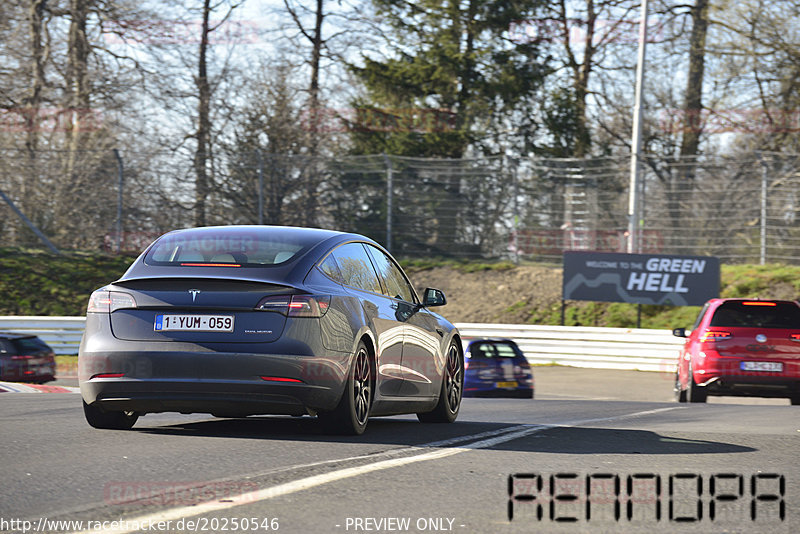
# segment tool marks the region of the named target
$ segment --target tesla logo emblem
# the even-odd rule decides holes
[[[189,292],[192,296],[192,302],[195,302],[196,298],[196,296],[202,291],[195,289],[190,289]]]
[[[763,334],[757,334],[755,340],[760,343],[764,343],[767,341],[767,337]]]

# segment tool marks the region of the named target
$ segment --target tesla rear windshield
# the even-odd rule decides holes
[[[170,233],[158,240],[145,256],[145,264],[160,266],[201,266],[240,267],[258,267],[282,264],[293,259],[314,243],[293,232],[267,232],[237,228],[222,228],[213,230],[207,229]]]
[[[735,301],[724,303],[716,310],[709,326],[732,327],[750,327],[795,329],[800,328],[800,307],[793,303],[787,302],[752,301]]]

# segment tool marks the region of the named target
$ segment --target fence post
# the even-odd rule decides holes
[[[766,234],[767,198],[767,178],[768,169],[767,164],[762,155],[761,156],[762,169],[761,192],[760,233],[760,265],[766,265]]]
[[[116,244],[117,254],[121,253],[123,224],[122,225],[123,211],[123,198],[124,176],[124,172],[123,161],[119,153],[118,149],[114,148],[113,153],[117,161],[118,171],[118,195],[117,218],[116,227],[117,235]]]
[[[393,169],[392,162],[388,155],[384,153],[383,155],[386,166],[387,182],[386,216],[386,248],[391,254],[392,250],[392,222],[393,200]]]
[[[256,149],[256,153],[258,165],[258,178],[259,182],[258,197],[258,224],[263,226],[263,161],[262,154],[260,149]]]

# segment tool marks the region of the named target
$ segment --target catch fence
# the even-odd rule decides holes
[[[384,155],[333,157],[288,156],[255,152],[220,155],[209,173],[211,187],[204,203],[205,224],[268,224],[315,226],[362,233],[378,240],[399,257],[560,262],[564,250],[627,251],[629,158],[560,159],[499,157],[454,159],[415,158]],[[639,191],[638,252],[717,256],[725,263],[793,262],[800,259],[800,155],[757,153],[746,155],[674,159],[645,157]],[[177,153],[100,152],[84,154],[72,163],[72,183],[64,174],[66,153],[42,151],[34,158],[20,150],[0,149],[0,190],[49,239],[60,248],[140,251],[156,236],[168,230],[197,224],[197,204],[191,165]],[[0,239],[8,245],[34,245],[42,242],[6,203],[0,201]]]

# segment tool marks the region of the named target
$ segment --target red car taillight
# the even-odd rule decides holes
[[[262,299],[256,307],[257,310],[266,311],[274,311],[290,317],[322,317],[328,310],[330,303],[330,295],[282,295],[280,296],[272,296]]]
[[[729,332],[715,331],[704,332],[700,339],[700,343],[707,342],[711,342],[725,340],[730,339],[734,336]]]
[[[97,290],[91,294],[87,308],[87,313],[110,313],[118,309],[129,308],[137,308],[136,300],[129,294],[120,292],[103,290]]]
[[[793,333],[795,334],[790,334],[790,339],[793,341],[800,342],[800,333]]]

